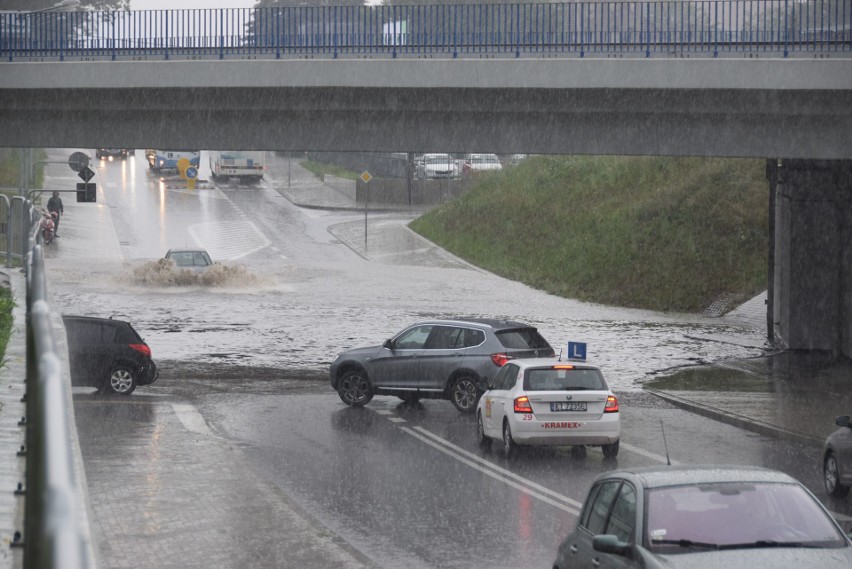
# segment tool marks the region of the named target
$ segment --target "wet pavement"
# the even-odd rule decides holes
[[[103,441],[88,441],[113,449],[129,444],[134,452],[100,452],[86,458],[95,538],[103,567],[270,567],[274,566],[325,567],[371,567],[370,562],[299,508],[281,490],[249,469],[241,468],[241,448],[210,432],[200,414],[164,399],[134,396],[133,404],[117,404],[106,409],[118,418],[103,433]],[[742,428],[817,447],[834,428],[834,415],[852,413],[852,364],[811,355],[767,352],[757,357],[731,359],[679,370],[676,374],[649,381],[644,386],[647,391],[685,409]],[[0,484],[9,489],[17,484],[22,466],[13,453],[21,444],[19,399],[23,389],[23,316],[17,308],[16,325],[0,375],[0,465]],[[357,221],[335,226],[334,235],[367,259],[380,260],[386,255],[399,255],[401,246],[470,270],[478,270],[411,233],[402,222],[388,220],[364,240]],[[102,249],[100,260],[85,271],[91,276],[122,262],[111,223],[101,223],[109,211],[100,204],[90,208],[74,208],[63,224],[63,253],[97,242]],[[303,177],[298,185],[274,184],[277,190],[294,204],[312,208],[359,209],[337,190]],[[0,569],[22,567],[22,557],[8,546],[20,524],[20,502],[6,497],[0,501],[0,529],[3,541]],[[764,320],[760,296],[737,310],[733,316],[759,327]],[[19,308],[25,304],[23,275],[19,271],[6,269]],[[91,396],[74,396],[78,411],[91,407]],[[230,527],[228,519],[253,519],[251,527]],[[152,431],[141,438],[131,431],[142,428]],[[723,329],[715,341],[726,342]]]

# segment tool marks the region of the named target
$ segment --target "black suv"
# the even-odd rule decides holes
[[[375,395],[394,395],[410,403],[426,397],[449,399],[460,412],[472,412],[488,383],[506,361],[516,358],[554,357],[555,351],[533,326],[513,321],[474,318],[454,320],[431,320],[415,323],[378,346],[353,349],[340,353],[330,366],[330,384],[345,403],[352,406],[363,406]]]
[[[133,392],[138,385],[154,384],[160,373],[151,357],[151,349],[129,323],[125,321],[109,318],[63,315],[67,338],[72,385],[98,387],[101,392],[128,395]]]

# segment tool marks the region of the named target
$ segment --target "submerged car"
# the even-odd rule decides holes
[[[839,428],[827,437],[823,451],[823,479],[826,492],[832,497],[841,498],[847,496],[852,485],[852,422],[849,415],[837,416],[834,422]]]
[[[460,412],[472,412],[486,385],[507,361],[517,358],[554,357],[554,350],[533,326],[519,322],[491,319],[466,319],[462,320],[431,320],[418,322],[406,328],[379,346],[353,349],[340,353],[330,366],[331,387],[336,390],[344,403],[353,406],[364,406],[376,395],[393,395],[411,403],[425,397],[449,399]]]
[[[493,438],[502,441],[505,455],[512,455],[519,445],[544,446],[572,446],[575,453],[583,453],[586,446],[601,446],[605,458],[616,458],[619,449],[620,429],[619,405],[615,394],[609,389],[599,368],[585,363],[546,359],[510,360],[499,371],[479,401],[477,412],[477,437],[481,446],[489,446]]]
[[[197,272],[202,272],[214,264],[206,250],[202,249],[171,249],[165,254],[165,259],[173,261],[178,269],[188,269]]]
[[[117,319],[70,315],[62,315],[63,321],[66,331],[72,385],[96,387],[102,392],[129,396],[139,385],[153,384],[158,379],[159,371],[153,360],[150,348],[129,322]]]
[[[776,569],[810,568],[835,569],[852,567],[852,543],[822,504],[798,481],[782,472],[758,467],[705,465],[701,466],[660,466],[618,470],[599,475],[589,491],[575,528],[559,546],[553,569],[564,569],[596,567],[651,569],[701,568],[750,569],[761,566]]]

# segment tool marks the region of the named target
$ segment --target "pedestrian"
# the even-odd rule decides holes
[[[58,191],[54,191],[52,197],[48,200],[47,205],[48,212],[55,213],[55,221],[54,236],[59,238],[58,230],[60,219],[64,213],[63,204]]]

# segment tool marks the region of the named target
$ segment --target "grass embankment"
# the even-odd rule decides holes
[[[354,180],[358,180],[358,173],[353,172],[344,168],[332,164],[307,160],[298,162],[301,166],[310,171],[321,180],[323,179],[325,175],[329,175],[345,179]]]
[[[5,353],[11,332],[13,320],[13,316],[12,312],[14,305],[14,301],[11,289],[4,287],[0,287],[0,367],[5,361]]]
[[[411,228],[458,256],[492,272],[560,296],[611,305],[666,311],[701,312],[722,296],[730,295],[732,302],[745,300],[767,287],[768,189],[763,160],[642,157],[534,157],[497,175],[485,177],[466,195],[413,221]]]

